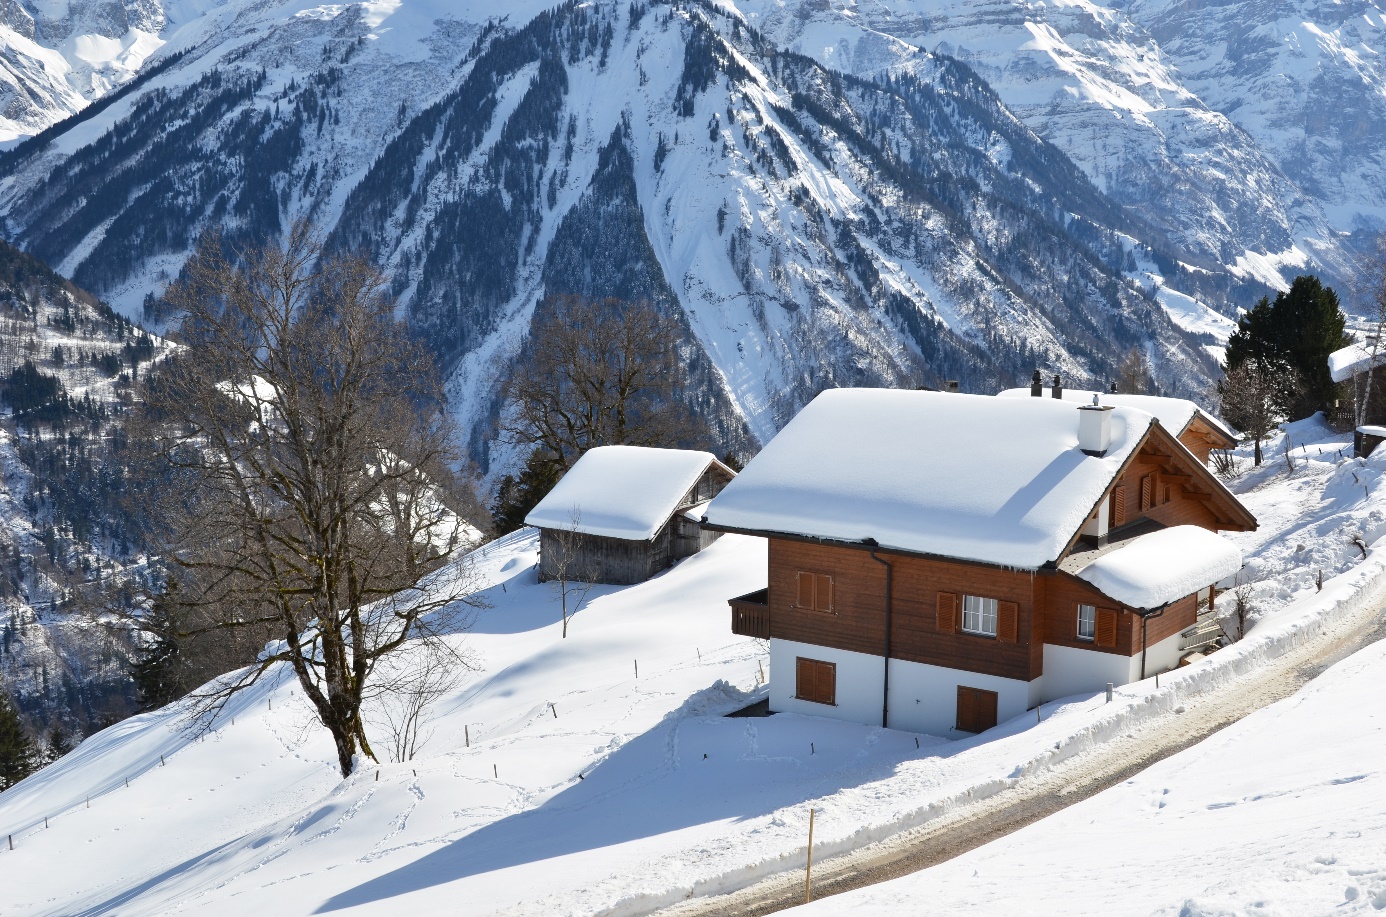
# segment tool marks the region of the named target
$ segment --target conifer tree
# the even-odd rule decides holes
[[[28,733],[17,711],[6,694],[0,692],[0,791],[8,789],[36,770],[39,765],[39,756],[35,743]]]

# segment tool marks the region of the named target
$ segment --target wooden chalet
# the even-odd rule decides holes
[[[733,632],[770,642],[770,707],[937,734],[981,731],[1050,699],[1132,682],[1180,663],[1180,633],[1194,625],[1200,598],[1211,602],[1213,585],[1238,571],[1241,553],[1216,530],[1254,530],[1257,521],[1155,415],[1135,408],[915,391],[844,389],[822,393],[787,426],[708,507],[704,527],[767,537],[769,543],[768,588],[731,600]]]
[[[1238,436],[1220,420],[1190,400],[1160,396],[1099,393],[1087,390],[1063,388],[1060,376],[1054,376],[1053,386],[1044,386],[1037,370],[1030,387],[1004,390],[999,397],[1048,397],[1078,404],[1089,404],[1095,395],[1099,396],[1103,404],[1119,407],[1131,407],[1146,411],[1156,416],[1166,431],[1171,433],[1202,462],[1206,465],[1212,451],[1236,447]]]
[[[553,489],[526,517],[526,523],[541,529],[539,580],[565,577],[618,585],[639,583],[711,544],[721,533],[703,530],[698,523],[704,507],[736,474],[708,452],[626,446],[595,447],[583,455]]]

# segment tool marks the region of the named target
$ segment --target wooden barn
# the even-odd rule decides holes
[[[707,502],[718,494],[736,474],[708,452],[628,446],[606,446],[589,449],[526,518],[526,523],[541,529],[540,581],[562,577],[618,585],[636,584],[710,545],[721,533],[702,529],[698,521]]]
[[[936,734],[982,731],[1044,702],[1137,681],[1180,664],[1187,652],[1185,641],[1216,586],[1240,570],[1241,552],[1216,532],[1254,530],[1255,518],[1156,416],[1139,408],[913,391],[842,389],[824,392],[794,418],[707,508],[705,526],[768,538],[768,588],[730,600],[733,632],[770,641],[770,708]]]

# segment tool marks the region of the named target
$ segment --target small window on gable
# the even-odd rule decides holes
[[[834,612],[833,595],[833,576],[802,571],[797,574],[797,597],[796,604],[798,608],[829,613]]]
[[[1146,511],[1154,506],[1154,478],[1153,474],[1145,474],[1140,481],[1140,505],[1141,511]]]
[[[965,595],[963,601],[963,613],[962,630],[967,633],[993,637],[997,635],[998,600],[970,595]]]
[[[1095,639],[1096,616],[1096,607],[1091,605],[1078,604],[1076,636],[1079,640],[1091,641]]]

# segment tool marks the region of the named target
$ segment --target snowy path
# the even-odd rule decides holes
[[[1138,724],[1133,729],[1053,767],[1024,778],[1001,793],[957,807],[927,825],[813,865],[813,900],[894,879],[939,864],[1018,830],[1125,781],[1159,761],[1192,746],[1261,709],[1291,696],[1335,663],[1386,637],[1386,583],[1379,583],[1376,598],[1311,641],[1302,644],[1262,669],[1214,690],[1187,699],[1167,713]],[[801,869],[776,875],[734,894],[694,900],[659,912],[664,917],[706,916],[749,917],[777,912],[804,903],[804,876]]]

